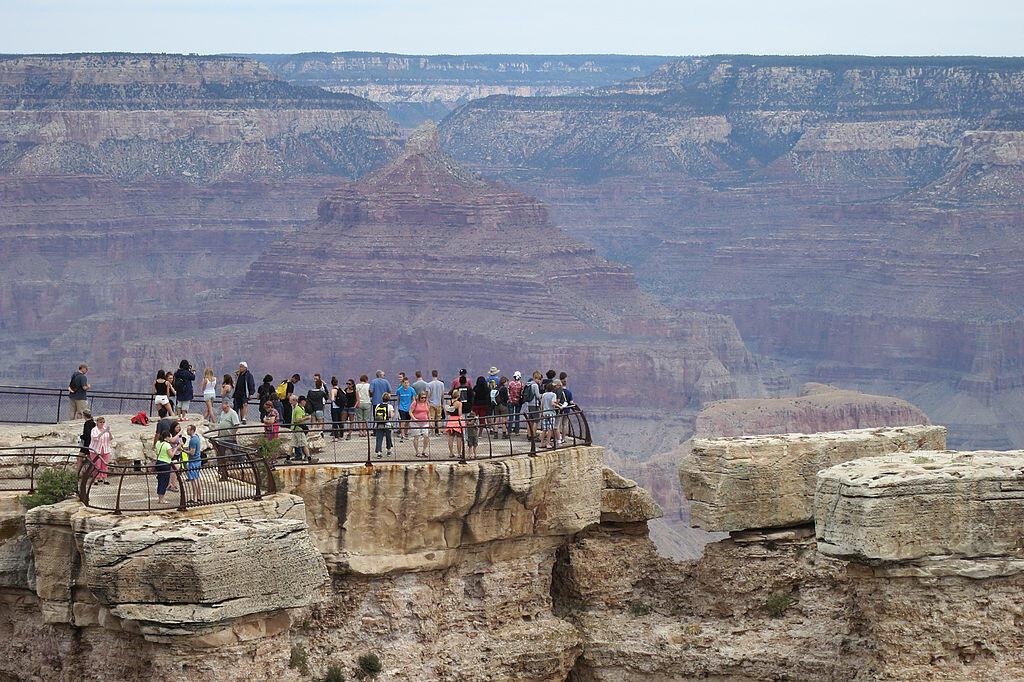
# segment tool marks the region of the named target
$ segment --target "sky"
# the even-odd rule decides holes
[[[312,51],[374,51],[422,54],[522,53],[533,54],[608,53],[674,55],[732,53],[773,54],[955,55],[1018,56],[1024,53],[1024,2],[1017,0],[679,0],[522,0],[500,3],[483,0],[395,0],[380,2],[334,0],[0,0],[0,53],[109,51],[201,53],[290,53]]]

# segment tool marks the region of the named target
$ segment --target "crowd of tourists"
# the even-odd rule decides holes
[[[255,397],[259,421],[268,440],[279,438],[282,428],[291,431],[292,461],[315,462],[308,449],[308,431],[319,430],[336,442],[373,434],[376,457],[391,456],[395,441],[411,440],[415,457],[427,458],[431,436],[446,437],[449,457],[476,458],[482,429],[496,437],[511,438],[525,430],[527,438],[543,449],[565,443],[569,414],[574,404],[566,373],[533,371],[528,377],[518,370],[507,376],[494,366],[473,381],[465,368],[449,385],[440,379],[437,370],[432,370],[428,381],[418,369],[410,376],[400,371],[394,386],[381,369],[371,379],[365,374],[342,382],[334,375],[327,381],[317,372],[305,393],[297,389],[302,379],[297,372],[278,384],[272,375],[265,375],[258,385],[246,362],[240,362],[237,370],[218,379],[211,367],[203,370],[200,387],[206,420],[214,425],[220,443],[233,444],[240,426],[248,423],[250,402]],[[182,466],[192,501],[202,502],[198,479],[201,465],[200,440],[194,424],[183,427],[195,398],[197,374],[190,362],[183,359],[176,370],[160,369],[152,383],[152,394],[159,416],[153,441],[156,463],[158,502],[162,502],[167,491],[176,492],[171,482],[172,467]],[[87,365],[82,364],[69,383],[72,417],[85,416],[81,452],[92,459],[97,468],[96,483],[105,483],[113,437],[101,416],[94,421],[88,409]],[[230,453],[217,451],[223,460]]]

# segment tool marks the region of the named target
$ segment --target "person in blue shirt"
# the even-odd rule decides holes
[[[187,431],[189,437],[186,445],[182,451],[182,458],[186,468],[186,477],[192,491],[192,495],[188,502],[202,502],[201,492],[199,478],[202,463],[200,449],[200,438],[196,431],[196,425],[189,425]]]
[[[389,394],[392,393],[392,387],[390,383],[385,377],[385,372],[379,369],[376,373],[376,378],[370,382],[370,386],[371,406],[376,406],[382,402],[382,397],[385,393]]]
[[[410,412],[413,400],[416,395],[416,391],[410,384],[408,376],[403,376],[401,386],[397,389],[396,393],[398,397],[398,410],[401,423],[399,431],[399,438],[400,442],[404,442],[409,430],[409,422],[411,418]]]

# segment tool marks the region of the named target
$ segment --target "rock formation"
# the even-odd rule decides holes
[[[1019,150],[1024,64],[1020,59],[715,56],[677,60],[646,76],[585,96],[537,98],[490,97],[468,103],[443,122],[443,146],[458,160],[550,203],[553,221],[609,258],[635,266],[641,286],[669,304],[729,314],[752,349],[785,370],[795,382],[819,380],[910,400],[949,427],[954,445],[1000,449],[1024,442],[1020,337],[1020,239],[1022,175]]]
[[[121,344],[122,371],[138,376],[158,362],[168,344],[187,348],[185,356],[201,353],[222,367],[244,354],[259,374],[265,366],[293,370],[297,347],[305,366],[358,373],[374,367],[439,368],[447,376],[461,366],[484,368],[493,364],[505,371],[555,367],[569,372],[571,385],[591,405],[635,404],[638,377],[659,377],[644,387],[645,399],[663,406],[695,406],[706,400],[735,396],[741,390],[760,390],[755,367],[729,320],[720,316],[674,312],[650,300],[636,285],[632,271],[595,255],[592,249],[551,226],[542,202],[467,172],[439,151],[435,127],[429,124],[411,136],[404,154],[382,169],[332,192],[319,204],[317,220],[271,244],[230,293],[207,303],[213,313],[194,329],[189,340],[158,333],[149,321],[127,325],[138,329],[140,340]],[[93,345],[88,356],[112,352]]]

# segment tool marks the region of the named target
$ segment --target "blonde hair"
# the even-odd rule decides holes
[[[207,367],[204,371],[204,378],[209,379],[215,379],[215,375],[212,369],[213,368]]]

